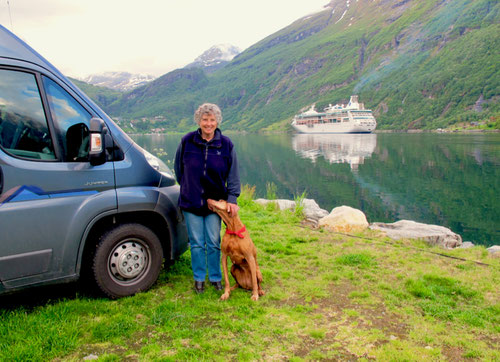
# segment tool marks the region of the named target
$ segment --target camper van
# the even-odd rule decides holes
[[[187,248],[187,233],[184,219],[177,205],[179,188],[170,169],[159,159],[137,145],[93,102],[69,80],[33,49],[4,27],[0,26],[0,294],[33,286],[73,281],[83,276],[90,279],[107,297],[115,298],[132,295],[150,288],[156,281],[164,263],[176,260]]]

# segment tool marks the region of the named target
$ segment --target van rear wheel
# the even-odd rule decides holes
[[[129,296],[148,289],[156,282],[162,266],[163,258],[163,250],[159,239],[155,233],[145,226],[138,224],[123,224],[102,235],[96,249],[92,266],[94,280],[101,291],[111,298]]]

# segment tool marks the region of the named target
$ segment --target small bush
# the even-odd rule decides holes
[[[429,315],[444,320],[452,321],[457,320],[474,327],[484,327],[487,325],[495,325],[499,323],[498,310],[495,306],[478,308],[477,304],[484,299],[481,294],[465,285],[458,280],[449,277],[445,277],[431,274],[421,276],[417,279],[410,279],[406,281],[405,286],[407,291],[413,296],[420,299],[418,304],[424,315]]]
[[[304,215],[304,200],[306,196],[306,191],[303,191],[302,194],[294,197],[295,204],[295,208],[294,213],[297,217],[303,217]]]
[[[461,297],[467,299],[471,299],[477,296],[477,292],[464,286],[456,279],[429,274],[428,274],[416,280],[408,280],[406,283],[407,290],[413,295],[420,298],[425,298],[434,300],[440,297],[446,296]]]
[[[241,186],[241,193],[238,199],[238,203],[240,207],[242,207],[247,206],[253,202],[255,195],[256,188],[257,187],[246,184]]]
[[[349,298],[354,299],[365,299],[370,297],[370,293],[369,293],[365,291],[354,291],[349,294]]]
[[[274,200],[277,199],[277,185],[272,182],[267,182],[266,185],[266,199],[270,200]]]
[[[337,257],[335,261],[339,264],[348,266],[369,267],[376,264],[376,262],[372,256],[368,254],[346,254],[338,257]]]

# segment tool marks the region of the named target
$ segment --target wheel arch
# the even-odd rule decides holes
[[[77,273],[81,275],[86,272],[87,268],[91,262],[101,235],[110,230],[120,225],[136,223],[145,226],[155,233],[160,241],[163,251],[163,257],[167,263],[173,259],[172,238],[172,228],[164,217],[153,211],[136,211],[137,212],[114,213],[116,214],[106,215],[96,221],[90,226],[83,243],[83,248],[77,266]]]

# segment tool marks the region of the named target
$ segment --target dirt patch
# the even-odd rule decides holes
[[[467,360],[463,358],[463,349],[458,347],[443,346],[441,349],[442,354],[450,361],[456,361]]]
[[[306,333],[302,334],[302,341],[294,350],[295,356],[304,357],[318,351],[329,359],[348,360],[356,360],[361,357],[371,359],[375,359],[371,353],[376,347],[395,339],[406,339],[410,328],[400,316],[387,310],[383,302],[379,301],[375,303],[365,303],[349,296],[358,290],[354,286],[346,282],[330,286],[330,298],[313,299],[310,303],[317,307],[310,314],[322,316],[319,320],[312,316],[311,321],[319,321],[313,328],[325,331],[324,335],[314,336]],[[371,298],[379,298],[372,295]]]

